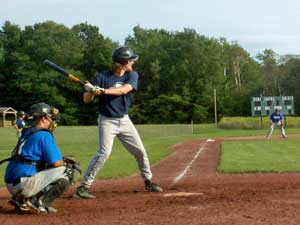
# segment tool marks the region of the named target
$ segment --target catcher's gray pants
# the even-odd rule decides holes
[[[30,177],[22,177],[20,183],[14,186],[15,185],[10,184],[6,184],[9,191],[13,196],[17,194],[18,193],[22,194],[25,198],[28,198],[34,196],[50,184],[61,178],[68,179],[68,178],[65,173],[66,168],[65,166],[61,166],[61,167],[52,168],[50,169],[44,170],[35,174],[34,176]]]
[[[272,123],[269,130],[267,134],[267,137],[271,137],[275,126],[277,126],[279,129],[281,133],[282,137],[286,138],[284,137],[286,137],[285,131],[282,124],[279,122],[277,123]]]
[[[111,153],[115,136],[117,136],[126,149],[134,156],[137,161],[142,176],[144,180],[151,180],[152,176],[148,157],[145,149],[138,133],[135,127],[127,114],[120,118],[112,118],[99,115],[98,121],[99,135],[99,148],[97,153],[91,161],[82,181],[81,185],[89,188],[95,179],[97,173],[104,165],[106,161]]]

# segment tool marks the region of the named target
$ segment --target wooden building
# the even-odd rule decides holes
[[[17,119],[17,111],[14,109],[10,107],[0,107],[0,127],[9,127],[13,126],[14,121],[18,120]]]

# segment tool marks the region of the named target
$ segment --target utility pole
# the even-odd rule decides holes
[[[215,118],[215,123],[216,129],[218,125],[216,124],[218,123],[217,120],[217,109],[216,94],[216,90],[214,87],[214,104]]]
[[[263,96],[264,95],[260,94],[261,105],[260,103],[261,107],[260,114],[260,120],[261,130],[263,128],[262,115],[263,101]]]

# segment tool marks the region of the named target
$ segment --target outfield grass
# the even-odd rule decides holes
[[[218,168],[218,172],[229,173],[262,172],[300,172],[300,153],[299,149],[300,141],[299,139],[278,139],[276,140],[268,140],[233,142],[223,142],[221,145],[221,158],[220,163]]]
[[[150,159],[151,165],[158,163],[163,158],[171,153],[169,146],[182,141],[203,138],[229,137],[240,136],[265,135],[267,130],[228,130],[215,128],[214,124],[202,124],[191,127],[191,125],[136,125],[138,129],[148,153]],[[91,159],[96,154],[98,143],[98,130],[96,126],[83,126],[71,127],[58,127],[54,133],[58,147],[64,155],[73,155],[79,159],[83,170],[85,172]],[[138,173],[137,164],[133,158],[117,140],[114,144],[112,153],[110,157],[102,170],[98,173],[97,178],[105,179],[106,178],[114,178],[127,176]],[[14,128],[0,128],[0,159],[8,157],[17,140]],[[3,179],[6,164],[0,165],[0,178],[1,176],[0,186],[3,186]],[[290,138],[285,142],[280,142],[285,146],[281,146],[282,149],[290,148]],[[300,133],[300,129],[287,129],[287,134],[296,133]],[[241,144],[240,150],[245,149],[249,149],[247,145]],[[273,134],[279,133],[276,129]],[[285,157],[285,151],[281,157]],[[226,157],[230,159],[232,157]]]

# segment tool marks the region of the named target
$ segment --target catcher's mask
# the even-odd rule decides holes
[[[131,48],[130,48],[126,46],[121,46],[113,51],[112,55],[112,59],[114,63],[119,63],[123,65],[127,63],[130,59],[131,60],[137,61],[138,59],[138,55],[134,54],[134,53]]]
[[[54,131],[57,126],[57,121],[59,120],[60,116],[59,110],[55,108],[48,105],[48,104],[41,102],[43,103],[37,103],[31,106],[29,111],[28,120],[31,126],[35,126],[40,119],[41,117],[45,117],[51,120],[51,121],[50,125],[48,129],[52,132]]]

